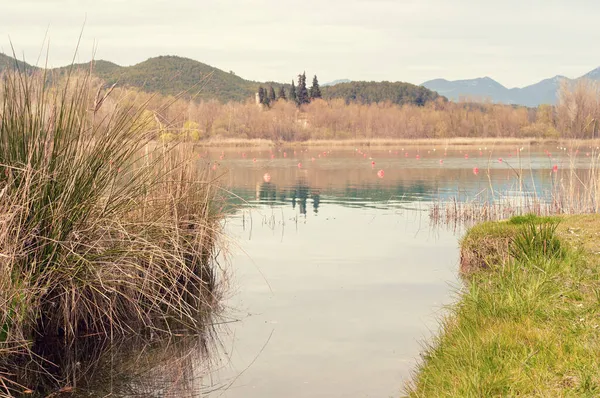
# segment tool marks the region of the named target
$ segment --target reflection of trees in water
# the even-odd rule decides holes
[[[316,189],[311,190],[305,179],[299,179],[295,185],[291,187],[278,189],[276,185],[270,182],[265,182],[260,185],[257,196],[261,203],[272,204],[285,202],[289,197],[294,210],[298,204],[300,214],[307,215],[307,200],[312,198],[314,213],[317,214],[320,202],[320,191]]]

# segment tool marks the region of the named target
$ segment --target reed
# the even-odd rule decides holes
[[[533,177],[533,170],[507,164],[513,173],[513,185],[509,191],[501,192],[495,189],[491,180],[488,187],[480,192],[473,198],[462,198],[455,197],[448,200],[439,200],[433,203],[429,209],[430,219],[434,225],[441,225],[458,226],[462,225],[471,226],[481,222],[504,220],[514,216],[529,214],[540,216],[547,216],[567,214],[594,214],[600,212],[600,155],[596,150],[592,150],[591,156],[585,158],[590,160],[585,165],[578,163],[576,154],[568,154],[558,162],[567,166],[553,171],[548,171],[552,176],[552,183],[546,188],[536,187],[536,183]],[[524,177],[528,172],[532,177],[530,182]],[[490,170],[488,166],[487,173],[490,177]],[[522,164],[519,158],[518,165]]]
[[[188,155],[193,151],[181,146],[169,147],[151,144],[157,133],[151,130],[143,106],[124,105],[88,74],[70,73],[59,81],[44,74],[31,74],[15,71],[1,76],[0,107],[0,358],[12,353],[26,353],[37,336],[59,336],[67,341],[85,335],[115,336],[148,332],[168,335],[180,330],[200,332],[220,305],[215,253],[222,241],[217,187],[209,177],[208,168],[199,167]],[[0,369],[0,390],[9,395],[11,388],[8,369]]]

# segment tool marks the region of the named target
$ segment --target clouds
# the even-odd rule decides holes
[[[417,83],[436,77],[455,79],[489,75],[508,86],[527,84],[557,74],[576,76],[600,65],[600,59],[590,49],[600,36],[594,20],[600,9],[595,1],[521,0],[490,1],[444,0],[307,0],[303,1],[277,0],[107,0],[103,1],[45,0],[0,1],[0,51],[9,52],[8,35],[19,53],[23,52],[28,60],[36,60],[47,28],[49,32],[51,65],[61,65],[70,62],[80,32],[85,20],[84,34],[79,59],[88,60],[96,43],[98,57],[128,65],[161,54],[173,54],[190,57],[255,80],[289,80],[302,70],[319,75],[321,82],[341,78],[372,80],[399,80]]]

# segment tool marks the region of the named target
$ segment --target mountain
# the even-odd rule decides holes
[[[191,59],[175,56],[158,56],[131,66],[121,66],[105,60],[100,60],[52,69],[52,73],[65,73],[72,68],[86,70],[92,69],[93,74],[104,80],[108,85],[117,84],[121,86],[137,88],[149,92],[157,92],[164,95],[176,95],[182,93],[197,99],[216,99],[222,102],[235,101],[244,101],[254,97],[260,86],[266,87],[273,86],[276,91],[283,84],[274,82],[262,83],[243,79],[232,72],[226,72],[206,64]],[[422,87],[400,82],[354,82],[339,80],[335,85],[322,87],[323,97],[327,99],[336,98],[344,98],[347,102],[356,101],[366,103],[388,101],[400,104],[412,103],[419,105],[438,98],[438,94]],[[17,66],[23,69],[40,69],[0,53],[0,70]],[[290,85],[284,84],[285,89],[289,90]]]
[[[234,101],[244,101],[252,97],[257,90],[260,83],[244,79],[234,74],[191,59],[175,56],[158,56],[134,65],[124,67],[108,61],[102,60],[93,61],[91,66],[94,74],[104,80],[110,85],[116,83],[123,86],[138,88],[148,92],[157,92],[164,95],[177,95],[185,91],[187,96],[202,99],[217,99],[223,102]],[[0,53],[0,73],[3,69],[11,68],[16,65],[20,68],[34,69],[38,68]],[[81,69],[90,69],[90,62],[51,69],[55,73],[66,73],[70,68]]]
[[[149,92],[156,92],[166,95],[175,95],[185,92],[190,96],[200,99],[217,99],[224,102],[233,101],[243,101],[252,97],[258,88],[259,83],[243,79],[235,74],[226,72],[211,66],[191,59],[175,56],[158,56],[126,68],[104,60],[95,61],[93,68],[95,74],[110,84],[116,83],[122,85],[139,88]],[[75,66],[88,68],[90,63]]]
[[[495,103],[516,104],[531,107],[535,107],[542,104],[557,104],[558,92],[563,82],[572,82],[581,79],[587,79],[600,81],[600,68],[598,68],[574,80],[559,75],[522,88],[515,88],[509,89],[492,79],[488,77],[464,80],[449,81],[444,79],[438,79],[427,81],[420,85],[437,92],[451,100],[457,101],[462,98],[488,99]]]
[[[369,103],[378,102],[391,102],[397,104],[408,104],[423,105],[440,97],[437,93],[424,87],[402,82],[376,82],[354,81],[356,82],[342,83],[331,86],[323,87],[322,92],[324,99],[342,98],[349,102]]]
[[[333,81],[321,84],[321,87],[333,86],[337,84],[344,83],[349,83],[352,81],[348,79],[339,79]]]

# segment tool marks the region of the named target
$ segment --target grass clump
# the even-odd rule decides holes
[[[150,331],[169,335],[175,330],[202,331],[219,304],[214,256],[220,238],[219,215],[214,206],[216,191],[205,170],[191,163],[184,149],[152,148],[153,131],[149,131],[143,108],[135,108],[115,99],[88,75],[69,75],[60,83],[49,85],[47,75],[15,71],[0,76],[0,358],[14,352],[26,352],[32,341],[40,336],[58,336],[69,340],[85,335],[115,336]],[[0,368],[0,379],[11,371]],[[0,384],[6,392],[8,382]]]
[[[497,223],[512,234],[507,244],[509,254],[487,269],[470,275],[457,303],[449,309],[449,314],[442,323],[439,336],[427,347],[423,360],[407,392],[410,397],[468,397],[523,396],[551,397],[578,396],[594,397],[600,395],[600,362],[596,359],[600,347],[600,276],[597,255],[578,241],[587,242],[585,237],[573,239],[572,229],[581,223],[582,216],[561,218],[560,224],[555,220],[529,220]],[[588,216],[588,226],[600,226],[600,216]],[[474,234],[480,234],[493,228],[488,224]],[[596,236],[600,229],[587,231],[587,235]],[[505,236],[497,235],[505,244]]]
[[[491,268],[504,263],[512,256],[527,255],[527,246],[531,247],[529,251],[534,251],[541,247],[545,250],[548,244],[553,245],[550,249],[554,250],[554,245],[558,245],[557,241],[550,242],[548,241],[554,234],[561,218],[549,216],[542,217],[531,214],[520,216],[515,216],[506,221],[500,222],[484,222],[471,228],[460,242],[461,249],[460,268],[462,275],[468,275],[479,270]]]

